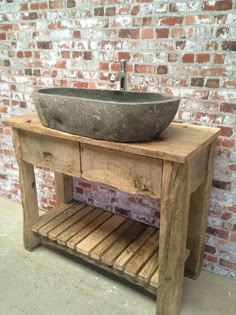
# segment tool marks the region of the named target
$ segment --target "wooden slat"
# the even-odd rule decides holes
[[[188,124],[172,123],[161,135],[156,141],[145,143],[132,143],[132,144],[98,140],[93,139],[67,133],[44,127],[40,122],[36,113],[31,113],[26,115],[10,118],[5,121],[4,124],[14,127],[18,129],[30,131],[41,135],[52,136],[58,138],[69,140],[77,142],[91,144],[95,146],[103,147],[125,152],[128,152],[140,155],[156,158],[161,158],[182,163],[186,161],[187,158],[193,155],[197,152],[199,146],[207,146],[219,135],[220,131],[219,129],[210,127],[198,126]]]
[[[95,207],[91,206],[84,205],[84,208],[83,208],[76,213],[65,221],[60,225],[55,228],[48,233],[48,237],[53,240],[56,240],[58,236],[68,229],[69,228],[83,217],[89,213]]]
[[[150,285],[156,288],[158,288],[159,282],[159,269],[157,269],[154,273],[150,280]]]
[[[67,219],[69,218],[85,206],[85,204],[75,204],[75,205],[66,210],[62,213],[57,216],[52,220],[39,229],[39,234],[45,236],[47,236],[50,231],[55,228],[61,224]]]
[[[138,235],[136,239],[120,254],[114,262],[112,266],[119,270],[123,270],[126,264],[135,254],[150,237],[155,233],[156,229],[155,229],[151,227],[147,227],[142,233],[143,234]]]
[[[34,232],[38,232],[40,228],[49,222],[53,219],[58,215],[59,215],[69,208],[76,204],[76,203],[74,200],[73,202],[66,204],[61,204],[59,205],[42,216],[41,216],[39,221],[35,223],[32,227],[32,229]]]
[[[150,279],[156,270],[157,270],[159,262],[158,263],[159,253],[160,252],[156,251],[147,262],[139,272],[138,275],[138,279],[142,280],[141,281],[149,283]]]
[[[108,236],[116,229],[126,220],[123,216],[114,215],[109,219],[96,230],[90,234],[81,242],[77,245],[76,250],[86,255],[89,255],[90,251],[95,247]]]
[[[158,248],[159,246],[159,231],[156,231],[155,233],[142,247],[131,259],[126,266],[124,271],[125,273],[130,275],[135,276],[141,268],[149,259]]]
[[[73,237],[67,242],[67,246],[73,249],[74,248],[75,248],[78,243],[79,242],[81,241],[87,236],[91,233],[97,228],[101,225],[112,216],[112,213],[106,212],[102,213],[102,214],[89,224],[82,230]]]
[[[131,229],[126,231],[118,241],[118,242],[113,245],[101,258],[102,262],[110,266],[112,266],[113,262],[126,248],[145,228],[145,226],[144,225],[137,222],[135,222]]]
[[[92,221],[102,214],[104,211],[104,210],[96,208],[90,212],[90,213],[74,224],[65,231],[58,236],[57,241],[59,243],[63,245],[66,245],[66,242],[85,227]]]
[[[101,256],[105,254],[105,252],[107,252],[111,246],[113,246],[118,240],[127,230],[131,229],[133,224],[134,224],[134,221],[127,219],[126,220],[124,224],[123,224],[105,239],[98,245],[94,248],[90,254],[91,257],[97,260],[100,260]]]

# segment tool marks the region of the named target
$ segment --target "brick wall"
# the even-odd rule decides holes
[[[221,135],[218,140],[217,154],[209,214],[209,223],[207,233],[204,268],[227,277],[236,278],[236,131],[235,52],[236,48],[235,33],[236,16],[233,14],[236,4],[233,0],[215,1],[197,1],[119,0],[62,0],[52,1],[0,0],[0,120],[11,116],[20,115],[33,110],[31,95],[35,87],[61,86],[109,89],[118,89],[118,83],[113,84],[109,83],[109,75],[119,70],[114,61],[128,59],[128,81],[130,90],[160,92],[181,96],[182,100],[176,120],[205,125],[221,127]],[[159,200],[128,195],[105,186],[74,179],[75,197],[125,215],[130,215],[137,219],[158,226],[158,216]],[[0,195],[16,201],[20,201],[17,166],[11,141],[11,130],[0,125]],[[55,205],[54,179],[52,173],[42,169],[37,169],[37,184],[39,188],[39,206],[46,208]]]

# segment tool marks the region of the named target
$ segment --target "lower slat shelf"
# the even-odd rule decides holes
[[[72,254],[83,258],[88,261],[142,286],[147,290],[155,294],[158,286],[158,258],[159,236],[159,230],[141,223],[133,221],[129,219],[80,202],[73,202],[66,204],[61,204],[42,216],[38,222],[32,226],[32,230],[41,236],[42,240],[50,245],[64,250]]]

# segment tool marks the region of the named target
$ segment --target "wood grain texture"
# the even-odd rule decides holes
[[[156,141],[145,143],[134,143],[132,144],[98,140],[92,139],[59,131],[44,127],[40,122],[36,113],[31,113],[26,115],[10,118],[5,121],[4,124],[22,130],[26,130],[36,134],[45,135],[68,140],[75,142],[90,144],[95,146],[107,148],[136,154],[150,157],[164,159],[184,163],[189,158],[193,156],[200,145],[207,147],[219,134],[221,129],[186,124],[172,123],[161,135]]]
[[[91,257],[97,260],[100,260],[103,255],[114,245],[115,245],[118,240],[120,239],[123,234],[127,233],[127,231],[131,229],[133,224],[134,224],[134,221],[127,219],[126,220],[124,224],[123,224],[99,244],[96,246],[90,254]]]
[[[55,182],[56,200],[58,206],[61,203],[67,203],[71,201],[72,201],[73,197],[72,177],[61,173],[55,172]]]
[[[36,183],[33,165],[28,163],[23,160],[21,144],[21,140],[17,130],[13,129],[12,133],[13,141],[14,146],[17,160],[19,165],[19,176],[21,192],[22,203],[23,209],[23,231],[24,245],[25,249],[31,251],[40,244],[40,240],[39,236],[32,231],[33,224],[39,221],[38,204],[37,200]]]
[[[73,237],[77,238],[76,237],[76,234],[82,230],[84,228],[91,222],[96,218],[101,215],[104,211],[101,209],[95,209],[94,207],[90,206],[91,207],[93,211],[89,212],[89,214],[83,217],[83,220],[81,220],[77,221],[66,230],[62,233],[61,233],[57,239],[57,242],[63,245],[66,245],[67,241],[69,241],[73,244],[70,245],[74,248],[76,242],[73,242]]]
[[[191,194],[190,202],[189,223],[188,232],[187,247],[191,249],[189,258],[186,263],[185,270],[185,274],[194,279],[198,278],[200,273],[203,262],[204,249],[205,245],[205,239],[207,224],[207,219],[208,215],[209,207],[210,194],[212,185],[212,178],[214,161],[216,145],[214,141],[208,148],[207,170],[206,175],[204,182],[200,185],[196,191]]]
[[[79,143],[75,142],[43,135],[38,134],[34,134],[24,131],[20,131],[21,144],[22,155],[24,160],[29,163],[39,166],[48,168],[60,173],[76,176],[80,177],[81,173],[80,160],[80,154]]]
[[[155,232],[157,230],[151,227],[147,227],[141,234],[137,236],[135,240],[123,251],[121,255],[120,254],[114,262],[113,265],[116,269],[120,270],[124,270],[124,269],[126,265],[129,261],[140,249],[148,240]]]
[[[148,158],[124,152],[118,152],[114,150],[96,147],[89,145],[81,144],[81,156],[82,178],[96,182],[101,182],[132,194],[149,195],[156,198],[160,197],[160,181],[162,169],[162,161],[158,159]]]
[[[159,258],[159,268],[157,277],[158,277],[159,286],[157,292],[157,314],[162,315],[175,315],[179,314],[182,292],[184,273],[185,256],[188,224],[189,200],[190,195],[192,166],[190,161],[183,165],[182,164],[165,161],[163,166],[162,191],[160,225]]]

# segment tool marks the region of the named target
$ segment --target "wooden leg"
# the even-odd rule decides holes
[[[33,165],[28,163],[23,160],[21,150],[20,140],[17,131],[13,129],[13,140],[15,148],[16,156],[18,161],[19,167],[19,172],[21,192],[23,211],[23,225],[24,245],[25,249],[31,251],[40,244],[40,237],[33,232],[32,233],[31,226],[39,220],[38,205],[37,199],[36,184],[35,178],[34,169]]]
[[[161,205],[160,228],[159,268],[159,286],[157,292],[157,315],[175,315],[179,314],[180,304],[181,304],[184,270],[186,246],[189,204],[191,175],[192,167],[191,162],[187,162],[186,164],[181,164],[168,161],[164,161],[162,179]]]
[[[55,172],[55,177],[56,195],[56,199],[57,205],[61,203],[66,203],[70,202],[73,198],[72,178],[72,177],[61,173]]]
[[[194,279],[198,277],[200,273],[203,261],[205,243],[205,239],[207,224],[207,220],[209,208],[210,190],[212,184],[212,180],[213,164],[215,153],[215,142],[209,148],[208,160],[207,165],[207,175],[204,181],[191,195],[190,203],[189,222],[188,235],[187,246],[190,250],[190,255],[187,261],[186,260],[185,273],[186,275]]]

